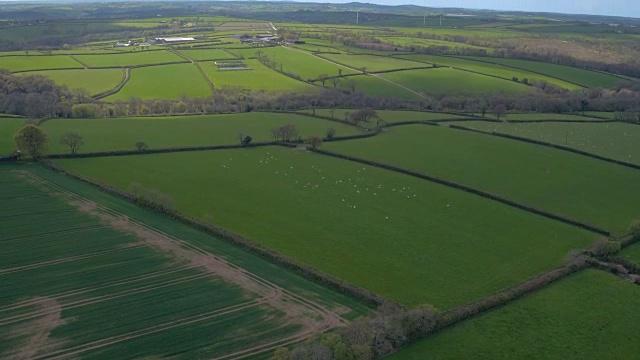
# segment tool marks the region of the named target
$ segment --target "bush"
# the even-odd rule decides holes
[[[590,249],[591,254],[595,256],[600,257],[609,255],[614,254],[620,251],[621,247],[620,242],[610,240],[606,237],[602,236],[596,239],[592,245]]]

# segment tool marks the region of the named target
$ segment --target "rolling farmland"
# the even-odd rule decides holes
[[[158,216],[138,211],[132,206],[103,195],[97,197],[112,203],[113,208],[91,201],[56,184],[69,181],[49,172],[35,169],[40,175],[53,177],[53,182],[20,168],[3,167],[0,171],[2,206],[3,249],[1,274],[4,294],[0,297],[0,353],[4,357],[26,357],[30,358],[69,357],[97,358],[147,355],[164,356],[170,355],[191,358],[195,356],[244,356],[267,351],[277,345],[302,339],[311,332],[336,326],[340,319],[329,307],[299,296],[251,272],[247,272],[193,244],[135,219],[148,217],[151,221]],[[274,268],[275,275],[291,279],[291,289],[304,290],[310,300],[325,296],[324,303],[342,307],[343,314],[349,314],[349,309],[333,301],[342,299],[312,284],[306,286],[293,275]],[[343,304],[355,304],[344,298]],[[78,186],[86,192],[96,191]],[[185,226],[177,225],[177,233]]]
[[[93,95],[110,90],[114,88],[124,80],[124,71],[121,69],[96,69],[84,70],[62,70],[40,71],[30,72],[21,74],[28,75],[42,75],[51,79],[60,84],[66,85],[71,89],[76,89],[83,88]]]
[[[366,68],[366,72],[374,72],[398,69],[422,67],[427,67],[429,66],[421,63],[394,58],[381,56],[361,55],[345,55],[323,54],[322,57],[338,63],[343,64],[356,69]]]
[[[409,121],[432,121],[456,119],[466,119],[470,118],[469,116],[444,113],[417,111],[404,111],[382,110],[376,111],[378,117],[383,120],[388,124]],[[345,113],[351,114],[359,109],[316,109],[315,113],[318,116],[332,117],[336,119],[345,120]],[[312,114],[313,110],[305,110],[300,111],[307,114]]]
[[[164,50],[160,50],[158,51],[142,51],[119,54],[82,55],[75,56],[77,59],[86,64],[91,68],[120,67],[128,67],[133,66],[157,64],[175,62],[185,62],[185,60],[176,55]]]
[[[276,72],[268,68],[256,60],[244,60],[243,63],[252,70],[219,70],[217,66],[212,62],[203,63],[200,65],[216,88],[233,87],[238,87],[247,89],[262,90],[287,91],[296,90],[312,90],[313,86],[302,81],[297,80]]]
[[[483,296],[561,263],[568,251],[585,246],[593,240],[594,234],[447,187],[372,167],[310,153],[275,147],[265,148],[209,151],[189,153],[57,161],[64,169],[128,190],[134,182],[172,196],[178,209],[198,218],[211,218],[214,223],[325,272],[405,304],[412,305],[428,302],[440,308],[448,308]],[[489,266],[496,261],[503,265],[499,267]],[[482,250],[483,256],[475,256]]]
[[[29,71],[45,69],[65,69],[69,68],[82,69],[82,65],[68,56],[64,55],[59,55],[55,56],[10,56],[0,57],[0,68],[4,68],[14,72]]]

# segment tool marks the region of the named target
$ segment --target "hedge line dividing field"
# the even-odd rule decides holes
[[[563,216],[556,214],[521,203],[465,185],[444,179],[392,165],[378,162],[320,149],[308,149],[308,150],[329,156],[373,166],[400,173],[436,183],[457,189],[511,206],[526,211],[584,229],[596,233],[608,236],[610,232],[602,228]]]
[[[456,125],[450,125],[449,127],[453,129],[475,132],[477,133],[496,136],[543,146],[565,151],[581,155],[627,167],[638,170],[640,170],[640,165],[634,164],[610,158],[562,145],[550,143],[539,140],[532,139],[493,131],[494,132],[488,132]]]

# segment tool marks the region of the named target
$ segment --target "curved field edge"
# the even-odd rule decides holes
[[[595,358],[625,358],[637,351],[637,344],[632,334],[640,330],[640,316],[637,312],[628,310],[640,307],[640,287],[618,277],[599,270],[587,269],[572,275],[538,291],[498,309],[482,314],[423,340],[386,358],[392,360],[413,360],[429,358],[447,359],[474,358],[552,358],[574,359]]]
[[[429,302],[443,309],[478,299],[560,264],[569,251],[586,246],[595,237],[592,233],[456,190],[404,175],[325,156],[276,147],[250,149],[209,151],[184,154],[151,155],[56,161],[63,169],[126,190],[135,182],[172,196],[178,210],[234,232],[328,274],[391,299],[410,305]]]

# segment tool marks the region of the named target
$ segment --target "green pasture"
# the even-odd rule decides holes
[[[372,96],[407,99],[414,100],[422,98],[419,95],[409,90],[391,82],[387,81],[380,77],[371,75],[355,75],[357,76],[341,77],[336,87],[348,92],[352,90],[352,81],[355,86],[355,91],[364,93],[364,94]],[[325,85],[327,87],[333,87],[331,80],[328,80]]]
[[[359,70],[366,67],[366,72],[374,72],[398,69],[422,67],[428,67],[428,65],[421,63],[384,56],[360,55],[325,54],[322,54],[322,57],[340,64],[343,64]]]
[[[569,250],[586,246],[594,239],[592,233],[456,190],[407,176],[331,157],[280,147],[57,161],[64,169],[127,190],[134,182],[172,196],[179,210],[239,234],[331,275],[409,305],[429,302],[440,308],[447,308],[483,297],[561,263]]]
[[[640,306],[640,287],[606,272],[588,269],[570,276],[498,309],[480,315],[429,337],[389,357],[393,360],[452,359],[472,358],[479,359],[517,358],[522,359],[622,359],[631,357],[639,350],[634,334],[640,330],[640,313],[632,310]]]
[[[229,59],[233,59],[236,57],[221,49],[195,49],[193,50],[179,50],[179,54],[180,53],[188,58],[196,61],[211,60]]]
[[[25,123],[25,119],[13,118],[0,118],[0,157],[5,156],[13,152],[16,148],[16,146],[13,138],[15,133],[19,131]]]
[[[465,119],[470,117],[463,115],[456,115],[447,113],[443,113],[423,111],[405,111],[383,110],[375,110],[378,117],[388,124],[407,121],[433,121],[449,119]],[[319,116],[332,117],[341,120],[349,120],[346,114],[347,113],[351,114],[361,109],[316,109],[315,114]],[[300,111],[300,112],[312,114],[314,110],[308,109]],[[375,122],[376,118],[371,121]]]
[[[470,122],[463,125],[465,126],[485,131],[492,131],[524,137],[570,147],[618,160],[633,163],[640,165],[640,126],[618,122],[612,123],[511,123]]]
[[[13,72],[26,71],[30,71],[43,69],[84,68],[81,64],[74,60],[70,57],[65,55],[60,55],[44,56],[36,55],[30,56],[8,56],[0,57],[0,68],[4,68]]]
[[[266,48],[253,48],[245,50],[232,50],[233,53],[246,57],[255,57],[258,51],[265,55],[271,60],[277,63],[276,69],[280,70],[282,64],[282,71],[300,76],[302,80],[315,79],[322,74],[326,74],[329,76],[338,76],[338,69],[342,69],[342,74],[350,74],[356,72],[339,65],[333,64],[303,51],[280,47],[268,47]]]
[[[424,47],[428,48],[433,47],[445,47],[451,49],[479,49],[491,51],[491,48],[449,41],[442,40],[426,39],[409,37],[391,36],[380,36],[376,38],[384,43],[404,48],[415,47]]]
[[[85,89],[92,95],[113,89],[124,80],[124,71],[121,69],[86,69],[74,70],[54,70],[20,73],[24,75],[42,75],[47,77],[62,85],[66,85],[69,89],[76,89],[81,88]]]
[[[79,152],[89,152],[119,150],[134,150],[136,141],[143,141],[151,148],[238,144],[237,134],[241,132],[250,135],[254,142],[265,141],[272,141],[271,129],[287,124],[295,125],[301,137],[305,138],[314,134],[323,138],[328,128],[335,128],[337,137],[361,133],[358,128],[342,124],[301,115],[256,112],[236,114],[191,116],[119,118],[113,119],[57,119],[44,122],[43,128],[51,138],[50,153],[68,153],[68,148],[58,142],[63,134],[69,131],[75,131],[82,135],[85,145]],[[6,148],[9,152],[13,147],[7,142]],[[9,119],[0,119],[0,123]],[[15,121],[16,125],[21,121]]]
[[[515,76],[521,81],[526,78],[530,81],[545,81],[570,90],[579,89],[579,86],[551,77],[538,74],[523,70],[512,68],[497,64],[492,64],[454,57],[447,56],[427,55],[400,55],[399,58],[423,62],[430,64],[436,64],[440,66],[447,66],[502,78],[512,80]]]
[[[524,121],[547,120],[568,120],[591,121],[596,121],[600,119],[596,118],[592,118],[588,116],[588,114],[583,115],[579,114],[548,113],[506,113],[499,118],[502,120],[509,121],[513,120]],[[486,115],[489,117],[496,117],[489,112]]]
[[[554,77],[587,87],[613,87],[626,80],[608,74],[581,69],[567,66],[534,61],[511,59],[480,57],[473,57],[469,56],[464,58],[520,68]]]
[[[243,60],[243,63],[252,70],[219,70],[217,66],[212,62],[201,63],[200,65],[216,88],[222,88],[230,86],[256,90],[293,91],[312,90],[316,87],[303,81],[297,80],[275,71],[265,66],[256,60]]]
[[[173,64],[167,65],[132,69],[130,79],[127,83],[119,92],[104,99],[106,101],[127,100],[132,97],[144,99],[175,99],[185,95],[193,97],[205,97],[211,94],[210,88],[200,72],[193,64]]]
[[[591,111],[587,111],[583,113],[588,116],[595,116],[610,119],[614,119],[615,115],[615,113],[613,112],[603,112]]]
[[[90,67],[100,68],[101,67],[125,67],[141,65],[159,64],[173,62],[187,62],[184,59],[172,53],[165,50],[158,50],[156,51],[138,51],[120,54],[83,55],[78,55],[76,58]]]
[[[432,68],[434,69],[412,70],[402,71],[380,74],[379,76],[407,87],[413,90],[421,93],[433,95],[454,94],[460,95],[465,94],[506,93],[522,93],[530,90],[528,86],[510,81],[449,68]]]
[[[376,137],[347,142],[328,143],[324,146],[329,150],[400,166],[464,184],[545,210],[605,228],[614,233],[622,233],[632,220],[640,218],[640,206],[628,198],[633,194],[640,193],[640,171],[559,150],[499,137],[440,127],[423,125],[408,125],[389,129]]]

